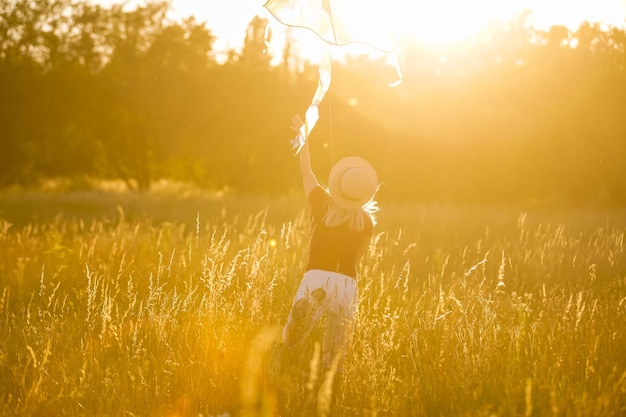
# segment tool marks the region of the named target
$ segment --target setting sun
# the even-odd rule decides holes
[[[454,0],[447,0],[438,2],[404,5],[407,9],[398,14],[398,24],[406,37],[427,44],[444,44],[462,41],[487,28],[490,23],[510,20],[518,10],[509,2],[486,0],[470,2]]]

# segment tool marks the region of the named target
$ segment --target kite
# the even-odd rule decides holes
[[[314,32],[322,41],[335,46],[345,46],[351,44],[364,44],[381,52],[388,53],[395,51],[399,45],[399,37],[393,27],[393,20],[389,19],[392,8],[388,2],[377,0],[269,0],[263,5],[281,24],[292,27],[305,28]],[[325,96],[331,81],[331,58],[329,53],[325,53],[320,60],[318,85],[311,102],[305,113],[304,123],[296,137],[292,142],[297,154],[303,146],[319,117],[318,107]],[[397,64],[396,69],[400,76]]]

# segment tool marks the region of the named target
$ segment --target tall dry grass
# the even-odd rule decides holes
[[[312,342],[292,351],[275,344],[304,267],[309,223],[300,207],[289,217],[275,221],[271,206],[244,214],[247,208],[198,212],[194,220],[159,222],[152,216],[125,217],[124,210],[98,218],[63,216],[14,224],[0,219],[0,414],[8,416],[256,416],[260,415],[407,416],[613,416],[626,415],[626,284],[625,213],[587,210],[547,212],[500,208],[425,206],[387,207],[366,257],[360,265],[358,318],[352,343],[339,372],[328,375],[319,368],[319,344]]]

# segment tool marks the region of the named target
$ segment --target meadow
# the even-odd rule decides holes
[[[354,337],[340,373],[318,373],[319,344],[312,342],[294,350],[283,349],[276,341],[304,267],[309,233],[305,202],[300,196],[278,198],[196,193],[183,191],[138,193],[103,190],[60,193],[9,191],[0,196],[0,416],[291,416],[314,415],[327,416],[626,416],[626,210],[602,208],[555,208],[436,204],[383,204],[375,237],[359,267],[359,308]]]

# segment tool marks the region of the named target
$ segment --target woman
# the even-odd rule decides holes
[[[305,272],[294,298],[289,316],[283,329],[283,340],[288,347],[295,347],[305,338],[322,314],[326,314],[323,342],[323,364],[328,367],[337,354],[341,352],[351,331],[357,306],[356,265],[366,250],[373,232],[377,207],[374,198],[378,185],[376,171],[366,160],[353,156],[343,158],[330,169],[327,190],[321,186],[312,170],[308,142],[305,142],[300,151],[300,169],[305,193],[309,200],[311,212],[311,234],[308,261]],[[302,124],[301,117],[297,116],[292,121],[292,128],[298,132]]]

